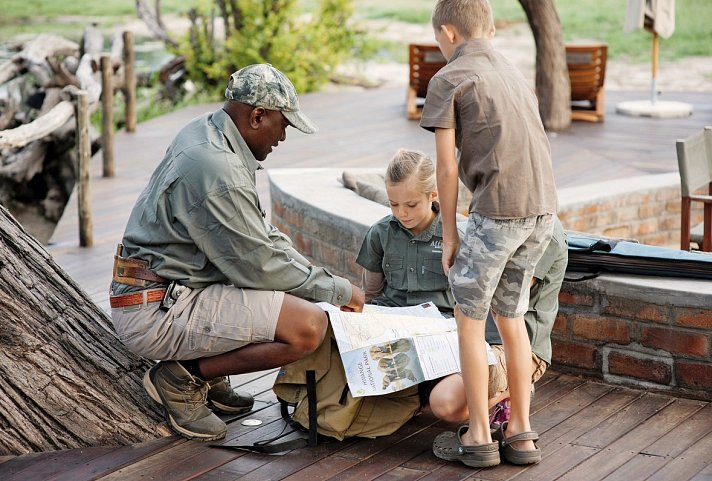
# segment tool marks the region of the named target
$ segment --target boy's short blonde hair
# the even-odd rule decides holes
[[[494,27],[494,21],[491,6],[488,0],[438,0],[432,15],[432,23],[434,29],[439,30],[442,25],[448,24],[454,26],[457,30],[459,34],[467,40],[475,38],[484,38],[488,36]]]
[[[415,179],[418,190],[427,195],[436,190],[436,181],[434,165],[430,157],[419,151],[403,149],[399,149],[393,157],[387,167],[385,177],[385,181],[387,185],[397,184],[408,180],[412,177]]]

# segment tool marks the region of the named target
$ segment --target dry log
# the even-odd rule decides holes
[[[25,231],[4,207],[0,207],[0,415],[4,428],[0,430],[0,455],[5,455],[79,447],[135,443],[156,437],[156,423],[161,421],[161,416],[142,388],[141,377],[150,364],[127,351],[113,332],[109,318],[52,258],[42,245]]]
[[[136,8],[138,17],[145,23],[148,28],[156,38],[162,40],[167,46],[175,48],[179,44],[169,36],[160,20],[160,6],[158,2],[156,2],[156,8],[154,12],[145,0],[136,0]]]
[[[74,42],[54,34],[43,33],[26,43],[22,50],[0,65],[0,85],[11,79],[21,72],[24,67],[33,64],[44,64],[46,58],[63,55],[76,55],[78,51],[78,44]]]
[[[30,143],[24,148],[9,156],[5,160],[5,165],[0,166],[0,175],[13,178],[14,181],[19,183],[29,181],[38,173],[42,171],[44,159],[47,151],[47,143],[37,140]]]
[[[100,98],[102,89],[100,81],[93,75],[97,71],[94,67],[94,58],[90,53],[86,53],[81,58],[76,74],[77,78],[80,82],[81,90],[87,91],[89,104],[94,106],[93,110],[98,106],[98,102]]]
[[[54,75],[51,81],[44,85],[45,88],[58,87],[62,88],[68,85],[73,85],[79,88],[81,87],[79,80],[68,70],[65,62],[60,62],[57,58],[48,57],[46,60],[51,70]]]
[[[4,130],[12,121],[17,110],[17,105],[16,101],[12,98],[8,98],[5,103],[2,114],[0,114],[0,130]]]
[[[34,140],[41,139],[66,123],[74,114],[74,109],[73,104],[69,101],[62,101],[54,107],[51,111],[34,121],[9,130],[0,131],[0,148],[5,148],[10,147],[15,148],[22,147]]]

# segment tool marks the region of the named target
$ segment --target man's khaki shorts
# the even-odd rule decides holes
[[[491,348],[498,363],[489,366],[488,398],[491,399],[503,392],[508,390],[507,370],[504,349],[503,345],[492,345]],[[547,367],[547,363],[534,354],[532,354],[532,384],[541,378]]]
[[[186,288],[168,311],[159,310],[160,302],[112,309],[111,315],[114,327],[121,341],[135,354],[154,360],[186,360],[216,355],[234,350],[249,344],[273,341],[277,322],[285,293],[277,291],[260,291],[236,288],[228,285],[215,284],[205,288],[197,289]]]

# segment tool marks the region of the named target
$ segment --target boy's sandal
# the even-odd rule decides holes
[[[468,430],[468,426],[464,425],[459,428],[457,433],[450,431],[439,434],[435,439],[433,443],[433,452],[436,457],[449,461],[458,461],[468,466],[481,468],[495,466],[500,463],[499,448],[498,442],[494,442],[480,445],[463,445],[461,439],[461,435]]]
[[[491,436],[500,443],[500,452],[503,458],[509,462],[518,465],[535,464],[540,462],[542,457],[540,448],[535,445],[535,449],[525,451],[514,448],[511,444],[520,441],[530,440],[536,442],[539,438],[537,433],[533,431],[529,431],[517,434],[510,437],[505,437],[505,433],[508,423],[503,423],[495,433]]]

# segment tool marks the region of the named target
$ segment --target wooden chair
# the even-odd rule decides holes
[[[410,120],[420,120],[422,113],[422,102],[418,101],[425,98],[429,81],[437,72],[441,68],[447,63],[438,46],[434,44],[409,44],[409,83],[407,89],[407,98],[406,102],[407,110],[407,118]]]
[[[697,242],[702,251],[712,252],[712,127],[706,127],[702,130],[683,140],[677,140],[676,144],[679,169],[681,181],[681,250],[690,250],[690,242]],[[691,202],[698,202],[703,204],[703,223],[691,231]],[[707,195],[699,195],[694,192],[706,187]]]
[[[595,43],[587,44],[573,43],[565,45],[567,62],[571,87],[572,120],[582,120],[594,122],[601,122],[604,118],[604,85],[607,56],[607,43]]]

